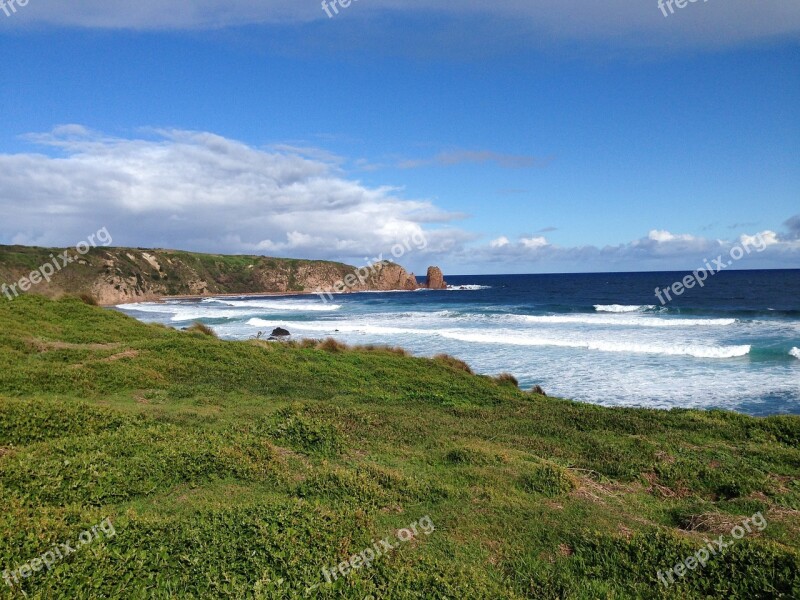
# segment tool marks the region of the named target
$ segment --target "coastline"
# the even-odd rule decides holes
[[[310,291],[294,292],[257,292],[235,293],[203,294],[205,295],[188,295],[160,296],[155,302],[164,302],[170,300],[200,300],[212,298],[230,298],[269,297],[285,297],[308,296],[317,295]]]
[[[196,295],[182,295],[156,296],[152,298],[143,298],[132,301],[111,304],[99,303],[98,305],[104,307],[111,307],[142,302],[162,303],[172,300],[200,300],[214,298],[242,298],[265,297],[287,297],[318,296],[318,293],[311,291],[296,291],[292,292],[257,292],[235,293],[227,293]],[[328,292],[333,296],[358,294],[361,293],[397,293],[422,291],[428,289],[423,286],[415,290],[396,289],[386,290],[362,290],[338,292]]]
[[[262,286],[251,287],[247,294],[185,294],[157,298],[161,303],[120,308],[140,319],[182,327],[200,319],[226,339],[247,339],[257,331],[281,327],[300,338],[320,339],[330,336],[345,344],[391,344],[423,357],[443,353],[464,358],[477,373],[507,371],[517,377],[524,388],[539,384],[552,395],[608,406],[630,407],[727,409],[753,415],[800,414],[798,378],[800,344],[792,331],[800,322],[800,313],[794,309],[795,272],[721,273],[714,289],[663,310],[650,309],[652,289],[665,277],[663,273],[536,276],[452,276],[448,293],[409,293],[356,291],[319,301],[304,285],[287,292],[265,284],[269,292],[258,293]],[[748,297],[731,304],[744,282],[756,282]],[[680,374],[681,386],[675,386],[675,373]]]

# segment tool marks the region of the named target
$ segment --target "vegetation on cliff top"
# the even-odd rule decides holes
[[[335,262],[274,258],[259,256],[202,254],[182,251],[97,247],[82,256],[70,251],[77,260],[55,274],[50,283],[44,282],[36,286],[35,293],[56,297],[66,294],[90,293],[105,305],[145,298],[185,295],[315,291],[319,287],[328,287],[352,274],[355,267]],[[0,246],[0,281],[9,284],[17,281],[64,252],[60,249],[19,246]],[[364,289],[383,289],[379,271],[370,273]]]
[[[609,409],[523,393],[508,381],[474,375],[449,356],[428,360],[376,348],[351,349],[338,344],[225,342],[210,336],[149,325],[69,298],[57,302],[29,295],[0,305],[0,569],[13,569],[109,517],[117,536],[98,540],[11,588],[0,582],[0,597],[71,598],[458,598],[792,598],[800,595],[800,417],[756,418],[721,412]],[[657,571],[667,569],[760,510],[769,526],[748,536],[668,588],[658,584]],[[427,515],[437,530],[326,586],[320,569],[333,566]]]

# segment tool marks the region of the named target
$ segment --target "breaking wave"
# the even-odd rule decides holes
[[[658,308],[654,305],[625,305],[614,304],[610,305],[594,305],[595,310],[598,312],[623,313],[646,312],[651,312]]]
[[[472,284],[467,284],[463,285],[448,285],[446,290],[453,291],[473,291],[480,290],[491,289],[491,286],[480,285]]]
[[[673,327],[721,327],[730,326],[736,324],[736,319],[676,319],[641,316],[627,317],[623,316],[581,315],[532,316],[522,315],[512,315],[524,322],[532,324],[577,324],[634,327],[662,328]]]
[[[333,304],[326,304],[321,301],[317,302],[311,302],[264,300],[239,300],[213,299],[213,301],[222,305],[237,308],[243,308],[266,309],[281,312],[285,311],[314,312],[322,312],[333,311],[341,309],[341,305]]]
[[[471,333],[459,331],[442,331],[441,335],[445,338],[474,343],[499,344],[525,346],[545,346],[571,348],[581,348],[604,352],[632,353],[637,354],[656,354],[674,356],[688,356],[699,358],[723,359],[740,357],[748,355],[752,349],[751,345],[724,346],[707,346],[692,344],[646,344],[630,342],[620,342],[605,340],[580,340],[556,339],[513,334],[506,332],[496,334],[492,333]]]

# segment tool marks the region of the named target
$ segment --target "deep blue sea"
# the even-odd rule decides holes
[[[246,339],[279,326],[287,329],[296,337],[334,337],[349,344],[384,344],[404,347],[420,357],[448,353],[466,360],[476,372],[487,374],[513,373],[524,389],[538,383],[551,395],[610,406],[722,408],[754,415],[800,413],[800,270],[722,271],[662,307],[654,292],[684,278],[686,273],[660,273],[468,276],[447,278],[450,290],[434,291],[344,294],[327,303],[315,296],[227,298],[130,304],[118,308],[142,320],[184,327],[199,320],[213,327],[223,339]]]

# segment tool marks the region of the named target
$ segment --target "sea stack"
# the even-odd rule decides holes
[[[447,289],[447,284],[444,280],[443,274],[440,268],[435,266],[430,266],[427,272],[427,289],[442,290]]]

